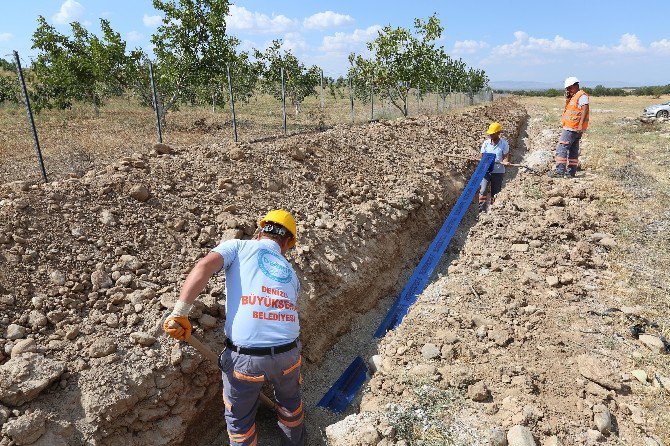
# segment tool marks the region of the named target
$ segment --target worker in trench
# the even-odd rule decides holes
[[[495,160],[488,172],[485,175],[480,185],[479,200],[479,212],[486,212],[489,206],[495,202],[495,198],[502,188],[503,179],[505,171],[505,166],[509,164],[509,159],[510,155],[508,142],[500,136],[503,129],[500,123],[494,121],[488,128],[486,132],[488,136],[482,144],[480,159],[487,153],[495,154]]]
[[[549,172],[549,177],[562,177],[575,178],[579,162],[579,144],[583,133],[587,130],[589,122],[589,97],[584,90],[580,90],[579,81],[576,77],[569,77],[564,81],[565,93],[565,106],[561,122],[562,130],[556,150],[555,165],[555,169]]]
[[[305,445],[304,414],[300,391],[302,381],[298,315],[296,306],[300,285],[294,269],[283,255],[296,244],[296,224],[292,215],[284,210],[271,210],[259,223],[259,229],[252,240],[230,240],[222,242],[196,264],[185,280],[179,299],[164,324],[165,331],[174,338],[188,341],[192,330],[188,315],[197,296],[202,292],[210,278],[221,270],[225,270],[226,282],[226,318],[225,326],[226,346],[219,357],[219,366],[222,371],[225,416],[231,446],[248,446],[257,444],[255,420],[261,389],[266,381],[273,385],[277,406],[278,425],[281,430],[282,445]]]

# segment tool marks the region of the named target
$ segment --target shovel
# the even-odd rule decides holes
[[[481,160],[468,156],[460,155],[448,153],[445,153],[444,156],[459,159],[476,162],[478,162]],[[513,163],[509,163],[504,166],[508,166],[527,169],[529,171],[533,173],[538,173],[526,165]]]
[[[218,366],[219,362],[218,359],[219,359],[218,355],[202,342],[199,338],[192,334],[189,338],[188,344],[195,348],[198,352]],[[261,392],[259,398],[261,403],[266,407],[275,412],[278,404]],[[170,323],[170,328],[175,328],[178,324],[172,320]]]

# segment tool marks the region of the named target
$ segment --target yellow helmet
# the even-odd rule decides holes
[[[262,229],[267,223],[275,223],[281,225],[289,231],[293,237],[289,243],[288,248],[294,247],[296,243],[297,235],[296,223],[294,217],[288,212],[282,209],[276,209],[268,212],[264,218],[259,221],[259,225]]]
[[[489,127],[486,133],[490,135],[493,134],[497,133],[501,131],[502,131],[502,127],[500,123],[496,122],[493,122]]]

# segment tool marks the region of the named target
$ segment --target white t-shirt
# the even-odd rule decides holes
[[[580,107],[583,107],[584,105],[589,104],[589,98],[587,94],[584,94],[580,96],[578,100],[578,104],[576,104]]]
[[[300,329],[296,306],[300,287],[299,281],[292,266],[282,255],[279,245],[275,241],[268,239],[259,240],[230,240],[223,242],[212,250],[223,257],[226,280],[226,320],[224,328],[225,334],[235,345],[242,347],[268,347],[286,344],[298,338]]]
[[[504,138],[500,138],[497,144],[493,144],[490,138],[487,138],[483,143],[481,149],[481,154],[487,153],[491,153],[495,154],[495,161],[494,166],[491,173],[505,173],[505,167],[502,163],[504,157],[509,151],[509,147],[508,143]]]

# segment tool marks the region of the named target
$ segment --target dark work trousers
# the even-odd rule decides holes
[[[581,134],[575,131],[563,129],[560,136],[559,141],[557,145],[555,163],[556,161],[556,173],[562,175],[566,173],[571,176],[575,176],[577,170],[579,153],[579,145]]]
[[[278,425],[281,431],[282,446],[303,446],[305,442],[304,413],[300,390],[302,379],[300,345],[290,351],[274,355],[258,356],[240,354],[227,348],[219,356],[219,366],[222,371],[223,389],[223,397],[225,408],[225,417],[231,446],[252,446],[257,444],[255,418],[259,403],[261,389],[266,381],[273,385],[277,404],[277,413]]]
[[[480,184],[479,199],[479,212],[485,212],[487,209],[489,204],[493,204],[495,200],[495,196],[501,191],[503,181],[504,173],[495,173],[487,172]],[[488,192],[490,187],[490,197]]]

